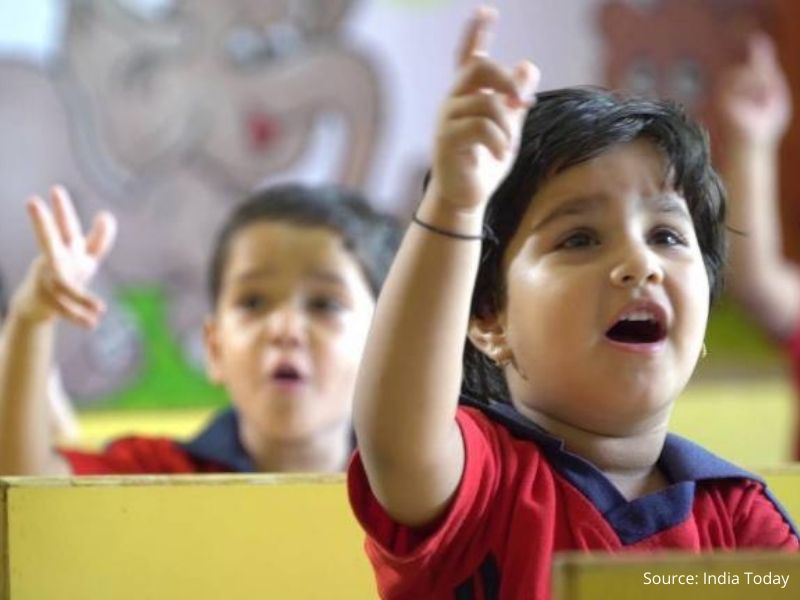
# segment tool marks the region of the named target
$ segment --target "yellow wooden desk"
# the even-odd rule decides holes
[[[363,536],[349,509],[342,477],[258,476],[107,477],[71,479],[43,479],[9,478],[0,482],[0,600],[164,600],[339,599],[356,600],[376,597],[372,572],[362,548]]]
[[[313,599],[317,598],[357,600],[375,597],[373,576],[363,551],[363,534],[349,511],[343,476],[148,476],[63,479],[19,478],[0,479],[0,600],[164,600]],[[800,518],[800,466],[762,471],[785,506]],[[640,590],[638,598],[649,598],[650,590]],[[603,598],[624,598],[615,594]]]
[[[567,554],[556,557],[553,570],[553,600],[786,600],[800,598],[800,555],[765,553],[724,554],[643,556]]]

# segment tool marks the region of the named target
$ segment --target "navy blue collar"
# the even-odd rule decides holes
[[[494,402],[485,403],[462,397],[461,404],[479,409],[492,420],[503,425],[516,437],[533,441],[540,447],[554,469],[585,495],[604,516],[624,544],[632,544],[679,524],[688,518],[692,509],[696,484],[703,480],[748,479],[764,483],[760,478],[718,457],[690,441],[673,434],[667,435],[658,464],[671,485],[664,489],[629,502],[597,467],[581,457],[566,450],[563,441],[526,418],[509,404]],[[797,532],[786,512],[770,493],[766,494],[795,532]]]
[[[257,471],[255,464],[242,445],[240,441],[238,425],[238,415],[234,410],[229,408],[217,414],[204,430],[197,436],[188,442],[179,444],[184,450],[196,460],[212,462],[238,473],[253,473]]]

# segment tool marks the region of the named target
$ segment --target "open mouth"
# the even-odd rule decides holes
[[[606,337],[613,341],[626,344],[651,344],[659,342],[665,339],[667,333],[664,319],[655,311],[648,309],[637,309],[625,313],[606,333]]]
[[[272,373],[272,379],[278,383],[289,385],[298,384],[303,382],[305,378],[299,370],[292,366],[288,365],[281,365]]]

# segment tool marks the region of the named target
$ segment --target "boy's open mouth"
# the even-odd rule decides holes
[[[647,308],[638,308],[627,311],[606,333],[606,337],[613,341],[628,344],[650,344],[659,342],[665,339],[667,333],[664,319],[660,312]]]
[[[276,368],[272,375],[272,379],[280,383],[290,384],[302,382],[305,378],[299,370],[293,366],[289,365],[281,365]]]

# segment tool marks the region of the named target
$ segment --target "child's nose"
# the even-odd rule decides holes
[[[647,284],[660,284],[664,277],[663,270],[655,255],[646,247],[637,247],[628,249],[611,270],[610,278],[613,285],[621,287],[638,287]]]
[[[303,343],[305,328],[305,319],[301,309],[293,302],[285,302],[267,315],[265,326],[265,330],[269,343],[285,347],[299,346]]]

